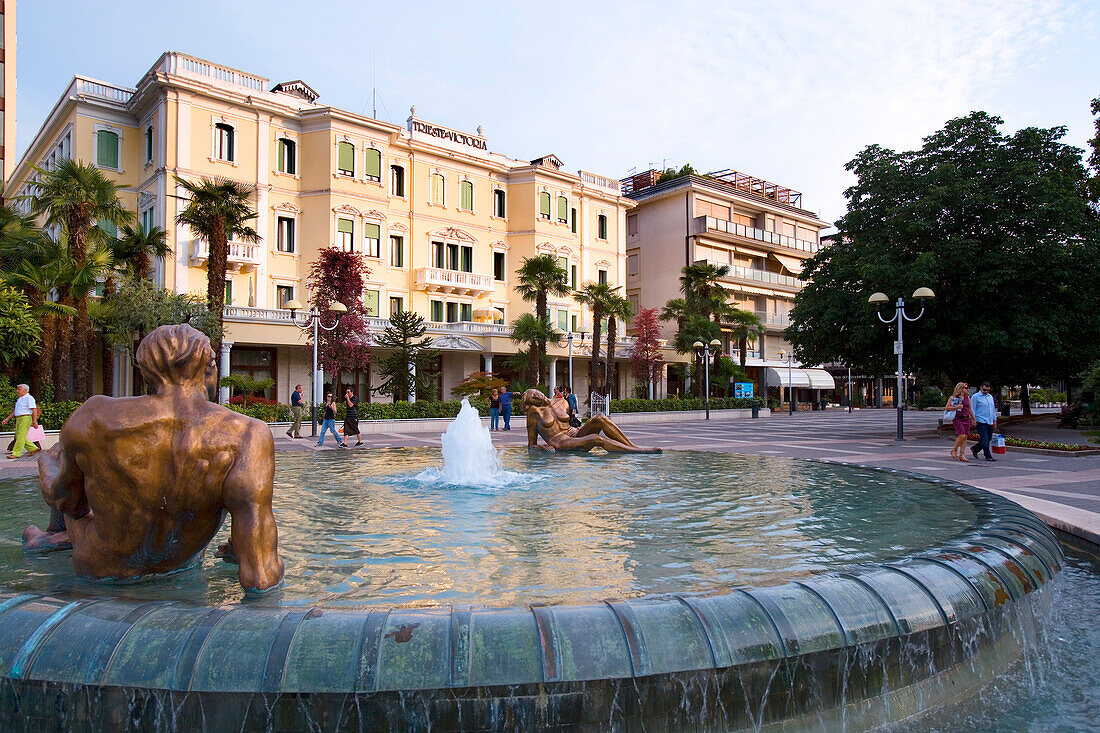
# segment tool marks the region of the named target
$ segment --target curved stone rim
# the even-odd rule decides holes
[[[941,486],[966,499],[978,513],[972,526],[945,542],[889,562],[864,564],[770,587],[732,587],[581,605],[536,605],[506,608],[465,606],[423,609],[252,608],[247,605],[209,606],[174,601],[144,602],[109,599],[67,600],[40,594],[0,592],[0,678],[84,685],[206,692],[371,694],[381,692],[569,683],[721,669],[882,642],[898,637],[950,628],[1012,605],[1047,583],[1065,563],[1059,543],[1041,519],[1010,500],[958,482],[897,469],[812,459],[816,462],[902,475]]]

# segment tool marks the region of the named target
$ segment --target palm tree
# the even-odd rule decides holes
[[[697,341],[707,345],[712,340],[721,336],[720,326],[712,320],[700,315],[693,315],[686,320],[683,327],[678,330],[673,339],[673,345],[680,354],[692,354],[694,362],[694,374],[692,378],[692,390],[695,396],[702,396],[703,385],[702,366],[702,357],[695,349],[693,344]]]
[[[739,347],[739,360],[742,371],[745,369],[748,341],[757,337],[763,330],[762,320],[753,312],[734,308],[727,318],[726,323],[733,326],[731,333],[733,338],[737,339]]]
[[[678,330],[682,328],[690,314],[686,300],[682,298],[678,298],[667,301],[659,316],[661,320],[668,321],[675,321]]]
[[[563,335],[555,329],[548,319],[544,320],[530,313],[524,313],[513,321],[510,337],[516,343],[528,345],[527,353],[528,363],[528,379],[532,380],[532,384],[541,384],[541,376],[543,364],[543,354],[538,349],[538,344],[560,339]]]
[[[615,287],[605,305],[605,311],[608,323],[607,342],[607,356],[606,360],[604,394],[610,394],[616,390],[618,384],[617,377],[617,366],[615,362],[615,345],[617,337],[618,320],[628,322],[633,316],[633,305],[618,293],[619,288]]]
[[[728,306],[729,291],[720,283],[720,279],[729,275],[730,269],[729,265],[719,265],[708,263],[698,263],[683,267],[680,279],[681,290],[684,294],[687,308],[690,312],[713,318],[719,317]]]
[[[603,321],[608,311],[608,304],[615,292],[615,288],[606,283],[594,283],[588,282],[574,294],[574,298],[578,303],[588,306],[592,313],[593,325],[593,339],[591,356],[589,364],[589,393],[600,390],[599,373],[599,357],[603,328]]]
[[[516,290],[520,297],[529,302],[535,301],[535,316],[553,330],[550,326],[548,303],[549,295],[564,297],[572,294],[566,270],[559,265],[556,258],[548,253],[529,258],[524,258],[522,265],[517,271],[518,279]],[[536,380],[538,384],[544,383],[543,359],[547,350],[547,339],[540,337],[537,343],[537,357],[532,355],[533,363],[537,363]]]
[[[234,239],[252,243],[260,241],[259,235],[247,223],[258,215],[252,210],[249,199],[256,189],[252,185],[221,178],[201,178],[195,183],[176,176],[175,181],[189,193],[190,200],[185,208],[176,216],[176,222],[191,229],[195,236],[206,240],[209,249],[207,263],[207,306],[216,317],[217,331],[222,332],[222,317],[225,297],[229,239]],[[221,352],[221,336],[212,345],[216,356]]]
[[[118,197],[119,187],[107,178],[93,165],[66,158],[49,168],[34,168],[39,178],[32,186],[32,192],[25,197],[31,202],[31,215],[35,217],[45,214],[44,227],[59,227],[65,237],[74,272],[82,272],[88,256],[88,246],[102,240],[102,229],[94,225],[98,222],[108,222],[117,227],[129,222],[133,215],[124,208]],[[81,288],[71,292],[75,313],[71,331],[74,398],[82,401],[91,395],[93,375],[91,345],[94,337],[88,317],[88,296],[90,289]],[[53,385],[59,397],[67,396],[67,379]],[[61,338],[68,339],[70,335],[62,333]]]

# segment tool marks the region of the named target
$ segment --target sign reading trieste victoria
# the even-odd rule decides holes
[[[487,150],[487,145],[485,140],[465,133],[440,127],[426,123],[414,119],[411,123],[411,131],[420,132],[435,137],[466,145],[482,150]]]

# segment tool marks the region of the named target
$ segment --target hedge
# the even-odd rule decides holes
[[[659,412],[702,410],[707,406],[703,398],[665,398],[652,400],[642,399],[613,399],[611,405],[612,416],[616,413]],[[753,404],[755,400],[744,398],[711,398],[710,403],[710,410],[733,409],[749,409]]]

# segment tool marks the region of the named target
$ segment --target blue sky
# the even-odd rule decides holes
[[[1099,3],[1054,0],[817,2],[586,2],[526,3],[416,0],[410,3],[193,0],[189,2],[21,0],[18,7],[18,150],[20,155],[74,73],[133,86],[164,50],[181,51],[280,81],[302,78],[320,93],[320,102],[370,115],[372,87],[378,87],[378,118],[403,125],[413,103],[423,119],[469,131],[483,124],[492,150],[523,160],[555,152],[568,167],[620,178],[633,168],[691,163],[699,170],[736,169],[803,192],[803,206],[832,221],[845,212],[844,190],[853,180],[842,167],[867,143],[909,150],[949,119],[979,109],[1004,117],[1007,132],[1027,125],[1068,127],[1067,141],[1083,148],[1094,125],[1088,101],[1100,95]]]

